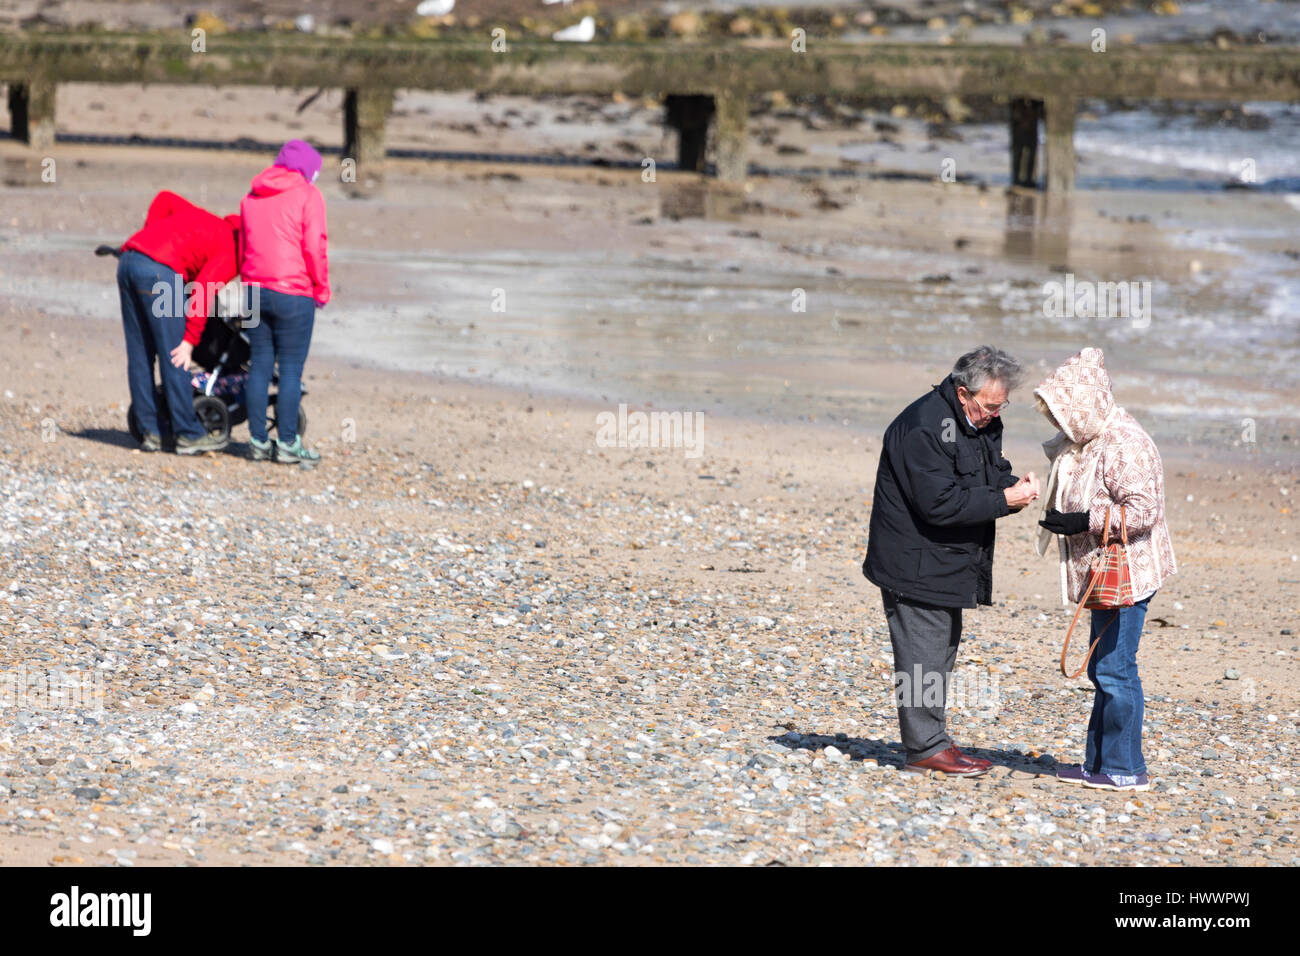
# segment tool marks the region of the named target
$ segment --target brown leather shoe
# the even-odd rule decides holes
[[[954,744],[951,748],[959,757],[966,762],[982,767],[986,770],[992,767],[992,761],[969,754],[961,750]]]
[[[978,776],[988,771],[988,767],[967,761],[960,756],[952,746],[950,748],[923,760],[907,764],[902,768],[906,771],[927,773],[939,771],[951,776],[968,777]]]

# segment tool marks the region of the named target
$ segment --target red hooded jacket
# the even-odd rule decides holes
[[[272,165],[252,180],[250,192],[241,200],[242,238],[243,244],[240,273],[243,280],[281,293],[312,297],[320,307],[330,300],[327,251],[327,237],[324,200],[319,190],[298,171]]]
[[[220,218],[169,191],[161,191],[153,200],[148,211],[144,227],[125,242],[123,248],[137,251],[181,274],[185,282],[198,285],[193,295],[186,294],[186,326],[184,340],[197,346],[214,303],[214,292],[236,275],[238,262],[236,244],[238,228],[238,217]]]

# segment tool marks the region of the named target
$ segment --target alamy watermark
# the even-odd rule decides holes
[[[74,884],[66,893],[55,893],[50,898],[51,910],[49,920],[50,926],[67,928],[88,927],[116,927],[129,928],[136,937],[148,936],[151,931],[152,894],[148,892],[82,892],[79,886]]]
[[[1151,281],[1098,282],[1087,280],[1076,280],[1074,273],[1068,273],[1063,281],[1051,280],[1043,284],[1043,315],[1049,318],[1111,318],[1132,319],[1133,328],[1144,329],[1150,325],[1152,301]]]
[[[212,282],[201,283],[190,281],[182,283],[178,274],[171,280],[160,280],[154,283],[151,291],[155,297],[151,309],[156,318],[184,317],[194,311],[203,311],[204,303],[219,303],[222,316],[240,320],[240,326],[245,329],[256,328],[260,323],[260,286]]]
[[[1000,684],[998,674],[984,671],[973,664],[946,673],[941,671],[924,671],[919,663],[910,671],[900,671],[893,673],[895,707],[943,707],[949,710],[966,710],[987,718],[995,717],[1001,705]]]
[[[619,404],[617,414],[607,411],[597,414],[596,446],[604,448],[614,447],[633,448],[682,448],[687,459],[700,458],[703,448],[704,412],[628,411],[627,404]]]
[[[29,669],[23,664],[15,671],[0,672],[0,710],[8,708],[42,711],[79,710],[97,713],[104,710],[104,675],[98,670],[54,669],[46,671]]]

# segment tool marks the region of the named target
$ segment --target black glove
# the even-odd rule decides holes
[[[1089,528],[1089,512],[1081,512],[1063,513],[1053,509],[1048,509],[1044,519],[1038,522],[1043,527],[1054,534],[1071,535],[1087,532]]]

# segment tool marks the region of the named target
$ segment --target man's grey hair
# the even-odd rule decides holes
[[[971,395],[977,394],[990,379],[1001,383],[1008,394],[1021,384],[1024,374],[1021,365],[1008,353],[991,346],[981,346],[959,357],[953,367],[952,374],[954,386],[964,386]]]

